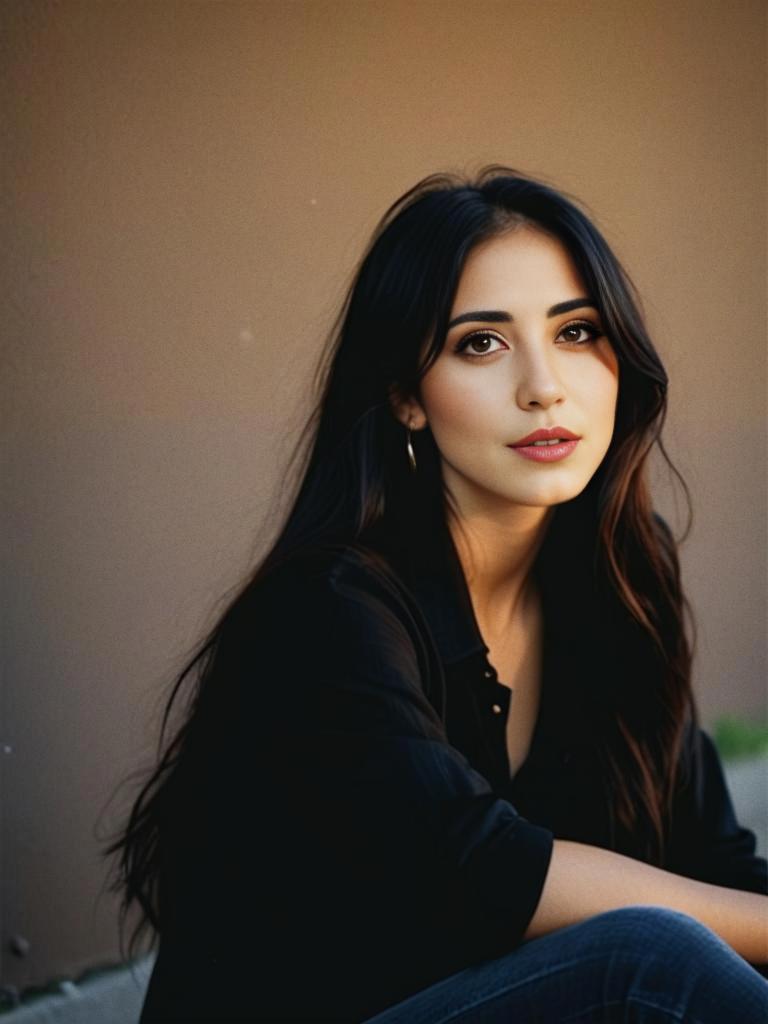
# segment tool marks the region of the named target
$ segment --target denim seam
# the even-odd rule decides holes
[[[506,996],[517,987],[556,973],[551,970],[544,970],[535,975],[529,975],[524,979],[500,988],[494,988],[485,996],[480,996],[470,1003],[456,1009],[450,1016],[440,1017],[439,1024],[450,1024],[461,1019],[464,1014],[491,1003],[496,999]],[[633,1003],[668,1014],[671,1020],[685,1024],[702,1024],[698,1019],[682,1016],[676,1011],[655,1003],[643,997],[629,994],[625,1000],[607,1002],[595,1004],[587,1009],[579,1011],[579,1016],[601,1007],[618,1006],[626,1005]],[[577,964],[583,965],[585,961],[580,957],[579,959],[559,964],[558,970],[566,969]],[[563,1019],[562,1024],[568,1021],[579,1020],[577,1016]],[[591,959],[600,959],[599,956]]]
[[[447,1024],[460,1018],[465,1012],[474,1010],[480,1006],[491,1002],[498,997],[506,996],[516,988],[545,977],[551,977],[555,972],[577,965],[581,966],[586,962],[582,957],[568,962],[559,964],[555,971],[551,969],[545,969],[534,975],[528,975],[523,979],[519,979],[501,988],[495,987],[489,990],[486,995],[478,997],[472,1002],[461,1007],[449,1016],[440,1018],[439,1024]],[[603,958],[597,954],[590,959],[598,961]]]
[[[612,1000],[608,1002],[596,1003],[572,1016],[560,1019],[559,1024],[570,1024],[570,1022],[578,1022],[583,1016],[596,1010],[603,1010],[610,1007],[634,1004],[660,1011],[666,1014],[671,1014],[671,1019],[686,1024],[701,1024],[700,1020],[677,1014],[678,1012],[652,1002],[644,998],[630,995],[626,1000]]]
[[[676,1011],[671,1011],[664,1007],[657,1004],[642,996],[629,996],[628,1002],[634,1002],[653,1009],[659,1010],[665,1013],[672,1013],[675,1020],[688,1024],[701,1024],[698,1018],[691,1018],[686,1011],[686,1016],[680,1015]]]

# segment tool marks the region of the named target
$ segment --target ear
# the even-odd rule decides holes
[[[393,414],[404,426],[414,430],[423,429],[427,424],[427,416],[419,401],[413,396],[406,396],[393,384],[389,391],[389,401]]]

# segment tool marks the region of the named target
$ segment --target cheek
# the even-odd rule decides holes
[[[610,418],[610,425],[612,430],[615,417],[615,413],[618,399],[618,373],[606,371],[603,383],[603,389],[604,403],[608,417]]]
[[[574,383],[574,391],[580,395],[580,403],[588,418],[586,426],[592,420],[592,427],[612,431],[618,395],[618,370],[614,366],[596,362],[591,365],[588,372],[583,375],[578,383]]]
[[[488,421],[488,404],[487,388],[481,396],[465,376],[463,380],[453,379],[452,375],[445,373],[423,381],[421,391],[424,407],[431,430],[435,436],[460,433],[466,435],[473,433],[475,428],[482,428]]]

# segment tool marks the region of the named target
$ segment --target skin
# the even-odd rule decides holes
[[[441,353],[421,381],[420,394],[397,406],[398,418],[414,430],[430,428],[440,453],[443,477],[457,507],[462,528],[453,534],[478,616],[488,635],[501,635],[520,622],[530,602],[530,570],[555,505],[577,496],[585,487],[607,452],[613,432],[618,391],[618,358],[602,329],[598,311],[589,305],[548,317],[553,304],[590,296],[562,242],[525,224],[475,247],[466,260],[449,319],[474,311],[505,311],[513,322],[497,323],[480,318],[450,328]],[[562,461],[546,463],[525,459],[507,446],[540,427],[563,426],[581,437],[573,453]]]
[[[394,414],[414,431],[430,426],[440,453],[443,475],[457,507],[461,529],[453,533],[483,637],[525,636],[531,603],[529,572],[555,506],[576,496],[584,489],[608,450],[614,426],[619,380],[617,355],[605,336],[580,346],[586,331],[563,331],[573,321],[589,320],[600,330],[598,311],[586,307],[549,318],[546,311],[557,302],[588,296],[585,287],[561,242],[527,225],[491,239],[469,253],[458,287],[450,319],[471,310],[504,310],[514,318],[510,323],[471,322],[451,328],[439,357],[421,381],[420,395],[393,402]],[[768,897],[688,879],[611,851],[557,838],[540,900],[524,937],[528,941],[609,910],[638,905],[660,906],[687,914],[710,928],[751,963],[768,963]],[[528,461],[505,447],[541,426],[562,425],[582,437],[572,455],[557,464]],[[456,344],[471,333],[477,336],[475,359],[456,352]]]

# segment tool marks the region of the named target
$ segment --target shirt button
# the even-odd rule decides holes
[[[502,710],[502,708],[497,704],[493,704],[492,709],[495,714],[500,714]]]

